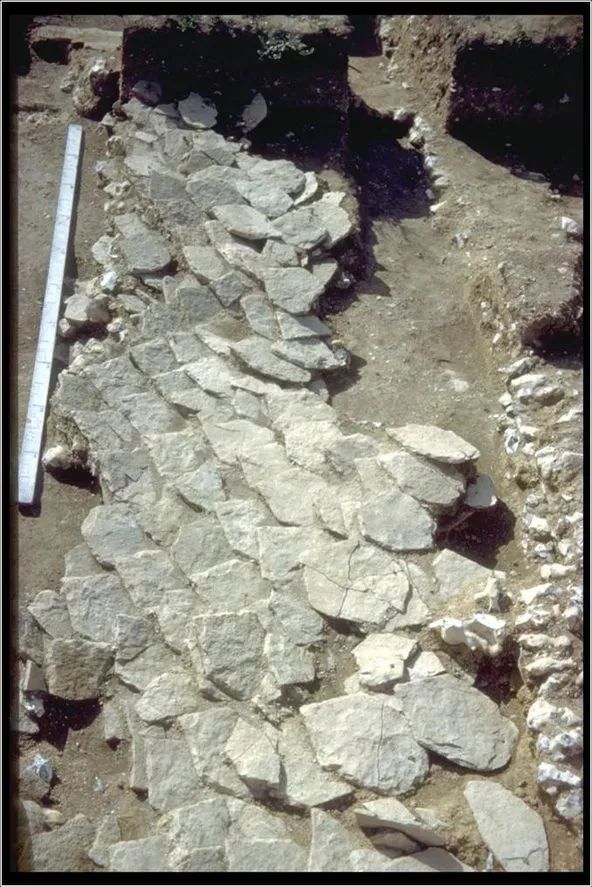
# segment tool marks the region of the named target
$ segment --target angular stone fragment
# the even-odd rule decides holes
[[[234,305],[252,285],[250,280],[245,275],[236,270],[232,270],[212,282],[212,287],[219,301],[224,307],[228,308]]]
[[[113,644],[115,639],[115,614],[137,615],[137,608],[116,574],[105,573],[88,577],[76,577],[63,580],[62,585],[74,631],[93,641]]]
[[[268,660],[270,671],[278,685],[282,687],[310,683],[315,679],[315,669],[314,658],[311,653],[296,644],[286,635],[278,633],[267,634],[264,650]]]
[[[274,219],[274,227],[284,241],[302,250],[312,250],[326,238],[328,233],[326,227],[319,223],[311,208],[304,207],[299,209],[292,209],[287,213]]]
[[[84,538],[97,560],[106,567],[113,567],[118,556],[125,556],[150,547],[135,517],[127,506],[119,504],[97,506],[92,509],[82,524],[81,531]]]
[[[436,524],[427,511],[413,498],[398,490],[393,490],[377,496],[360,510],[359,519],[362,532],[364,536],[391,551],[420,551],[432,548]]]
[[[304,315],[310,312],[324,289],[323,283],[318,280],[305,268],[269,268],[262,273],[266,292],[272,303],[286,312],[297,315]]]
[[[103,717],[103,733],[105,740],[108,744],[121,742],[119,741],[129,738],[129,734],[125,722],[124,717],[119,707],[112,700],[107,700],[103,705],[102,713]]]
[[[210,613],[235,611],[251,607],[258,601],[268,599],[270,591],[270,586],[261,576],[259,569],[254,565],[244,561],[233,559],[225,562],[200,573],[192,573],[192,580],[196,592],[201,599],[206,602],[207,608]]]
[[[266,243],[261,253],[261,257],[267,266],[272,267],[300,267],[300,257],[296,248],[283,242],[269,239]]]
[[[117,660],[113,671],[121,681],[135,690],[142,692],[148,687],[151,682],[164,672],[183,671],[183,667],[180,658],[162,643],[157,642],[152,644],[130,661],[124,662]]]
[[[225,840],[230,820],[226,802],[223,798],[212,798],[172,811],[165,821],[170,841],[169,864],[174,871],[185,872],[220,872],[225,870]]]
[[[189,176],[187,184],[187,191],[193,201],[202,212],[209,212],[215,205],[239,203],[244,201],[237,189],[236,184],[243,177],[235,170],[215,166],[211,166],[204,169],[200,169]],[[229,243],[232,239],[220,223],[216,222],[225,234]],[[218,248],[218,244],[212,244]]]
[[[223,502],[217,503],[215,507],[216,513],[229,544],[234,551],[254,560],[259,560],[259,545],[257,535],[257,527],[268,525],[274,520],[267,509],[256,499],[230,499]]]
[[[482,474],[478,474],[467,486],[466,495],[464,500],[466,505],[472,508],[479,509],[490,508],[494,506],[498,500],[495,491],[495,487],[492,480],[488,475]]]
[[[400,802],[393,798],[383,798],[373,801],[365,802],[362,806],[355,809],[355,815],[360,826],[364,828],[387,828],[402,832],[419,842],[431,846],[441,846],[445,845],[445,839],[426,823],[417,815],[412,812]]]
[[[86,543],[82,542],[69,551],[65,556],[65,578],[69,578],[75,576],[87,576],[95,574],[99,574],[103,572],[102,568],[95,559]]]
[[[278,357],[273,353],[267,340],[257,336],[252,336],[231,345],[231,350],[248,368],[263,375],[293,384],[306,384],[311,378],[310,372],[300,368],[291,363]]]
[[[237,613],[219,613],[195,618],[197,640],[201,656],[204,675],[226,693],[232,697],[239,699],[249,699],[256,693],[264,672],[263,655],[264,631],[255,613],[247,611]]]
[[[215,249],[209,246],[203,246],[185,245],[183,248],[183,254],[191,271],[200,283],[207,284],[217,280],[227,273],[229,269],[227,264],[223,260]]]
[[[170,871],[167,859],[170,845],[168,836],[163,834],[156,834],[149,837],[140,839],[115,843],[109,849],[109,871],[114,872],[131,873],[154,872],[160,873]]]
[[[215,503],[225,500],[225,492],[222,477],[216,459],[210,459],[193,471],[182,474],[174,481],[173,485],[183,499],[190,505],[202,511],[212,511]]]
[[[518,731],[513,722],[501,715],[497,706],[486,696],[465,682],[448,675],[441,675],[398,685],[395,689],[395,698],[401,704],[416,739],[421,745],[461,766],[471,769],[486,771],[495,770],[504,766],[510,758],[516,743]]]
[[[231,794],[238,797],[249,797],[249,791],[237,774],[235,768],[224,756],[224,748],[233,730],[239,716],[237,711],[221,704],[217,704],[211,708],[189,715],[184,715],[179,718],[179,723],[184,733],[191,755],[194,767],[199,780],[218,789],[226,794]]]
[[[324,768],[335,771],[354,784],[386,794],[399,794],[418,787],[426,778],[429,767],[428,757],[412,736],[407,720],[400,710],[396,701],[387,697],[359,693],[307,705],[300,710],[320,764]]]
[[[146,228],[146,230],[123,238],[119,245],[131,275],[146,274],[164,270],[171,261],[171,255],[166,240],[160,235]]]
[[[165,173],[158,171],[153,171],[150,176],[150,198],[154,201],[163,201],[184,199],[186,197],[185,186],[185,179],[181,176]]]
[[[325,324],[314,314],[309,315],[295,316],[279,310],[276,314],[280,329],[283,339],[290,341],[292,340],[307,339],[312,336],[327,337],[332,334],[330,328]]]
[[[59,828],[33,835],[31,840],[29,865],[32,871],[39,872],[78,873],[85,868],[88,852],[91,847],[95,831],[93,824],[86,816],[80,814],[75,816]]]
[[[29,606],[28,609],[42,629],[53,638],[68,638],[72,636],[73,632],[65,596],[52,590],[45,590],[40,592]]]
[[[465,462],[477,460],[480,455],[478,450],[451,431],[445,430],[432,425],[409,424],[401,427],[387,429],[387,433],[401,444],[404,448],[435,461],[450,464],[461,464]]]
[[[465,489],[465,480],[462,474],[452,466],[448,467],[435,464],[404,451],[399,451],[378,456],[379,463],[392,477],[399,488],[405,493],[425,504],[442,508],[447,508],[453,506],[463,494]]]
[[[308,605],[305,599],[294,596],[294,589],[290,589],[291,594],[280,591],[273,591],[269,601],[269,608],[275,617],[278,625],[286,636],[296,645],[305,645],[318,642],[322,639],[323,635],[324,622],[317,612]]]
[[[135,604],[147,613],[155,612],[161,602],[163,591],[182,588],[186,583],[185,578],[166,551],[156,549],[147,551],[138,551],[128,556],[119,556],[116,560],[116,568],[126,588]]]
[[[166,735],[161,738],[147,736],[144,740],[149,803],[157,810],[162,812],[194,802],[200,795],[200,785],[193,767],[189,749],[184,739],[170,738]]]
[[[311,813],[311,829],[312,835],[308,863],[308,872],[346,872],[351,871],[349,863],[349,854],[362,846],[363,842],[361,836],[353,834],[344,827],[338,820],[321,810],[313,809]]]
[[[171,551],[173,558],[184,573],[188,576],[195,572],[201,572],[221,562],[232,558],[232,550],[229,546],[221,526],[210,519],[203,518],[193,521],[180,529]]]
[[[273,219],[286,213],[291,207],[293,203],[292,199],[281,187],[275,187],[266,182],[245,179],[236,183],[237,189],[244,199],[248,201],[251,206],[269,218]]]
[[[305,184],[304,174],[290,161],[280,159],[276,160],[249,157],[248,177],[254,181],[265,184],[269,187],[280,188],[292,195],[299,192]]]
[[[49,642],[45,663],[45,674],[48,690],[51,694],[67,699],[79,700],[96,698],[99,694],[105,675],[112,661],[112,652],[109,645],[102,643],[94,643],[80,639],[58,639]]]
[[[351,786],[320,768],[317,762],[306,729],[298,718],[291,718],[282,725],[278,748],[282,761],[284,777],[281,782],[278,794],[287,804],[299,807],[311,807],[323,805],[348,797],[352,792]]]
[[[104,867],[109,865],[109,850],[112,845],[121,841],[121,831],[117,816],[113,811],[102,818],[99,823],[93,844],[88,854],[91,860],[97,865]]]
[[[316,338],[281,342],[272,345],[272,350],[276,355],[305,369],[325,371],[342,368],[344,364],[325,343]]]
[[[400,635],[384,633],[372,633],[352,650],[359,669],[358,678],[361,686],[374,690],[388,691],[396,681],[403,679],[406,660],[411,656],[417,646],[417,642]]]
[[[354,851],[350,856],[350,862],[353,871],[374,872],[372,871],[399,872],[404,875],[411,872],[457,872],[475,871],[470,867],[465,865],[451,854],[440,848],[431,848],[418,853],[407,856],[403,856],[393,859],[374,851]]]
[[[195,682],[192,676],[178,672],[161,674],[148,684],[136,706],[136,712],[145,722],[156,722],[165,720],[195,711],[199,703],[199,696]]]
[[[232,204],[218,205],[212,208],[212,213],[224,226],[230,233],[248,240],[264,240],[270,237],[278,236],[278,232],[263,213],[244,204]]]
[[[233,764],[241,778],[255,790],[278,788],[280,780],[280,760],[277,753],[277,734],[270,726],[258,728],[239,717],[225,746],[225,753]]]
[[[492,575],[492,570],[451,550],[444,549],[434,558],[433,565],[434,572],[436,579],[436,595],[440,600],[444,600],[482,582]]]
[[[319,225],[325,227],[328,233],[326,238],[323,244],[330,248],[348,236],[353,231],[353,223],[347,212],[335,203],[332,194],[328,194],[323,197],[314,203],[310,207],[314,217]]]
[[[499,783],[487,781],[475,780],[468,782],[464,790],[464,794],[475,818],[481,836],[504,870],[510,872],[545,872],[549,870],[549,852],[544,823],[540,815]]]
[[[178,107],[181,118],[186,125],[192,128],[200,130],[212,128],[216,123],[217,117],[217,110],[213,104],[205,100],[197,93],[191,92],[187,97],[179,102]]]
[[[274,340],[278,337],[278,328],[274,313],[268,300],[263,294],[257,293],[252,293],[242,298],[241,303],[249,324],[253,332],[267,339]]]

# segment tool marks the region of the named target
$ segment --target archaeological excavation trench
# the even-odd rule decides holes
[[[547,154],[531,177],[474,149],[483,93],[466,58],[468,40],[519,52],[506,24],[465,23],[465,16],[312,16],[155,16],[125,25],[119,62],[75,48],[105,36],[44,25],[32,33],[31,46],[54,68],[67,62],[75,109],[103,134],[104,154],[93,167],[105,223],[64,306],[58,334],[70,350],[51,399],[44,469],[58,479],[101,489],[81,525],[81,542],[68,550],[59,587],[38,589],[19,615],[18,868],[31,871],[150,872],[420,872],[582,872],[582,666],[581,223],[577,183],[558,189]],[[426,82],[457,76],[447,123]],[[449,71],[434,71],[421,49],[438,39]],[[80,767],[92,768],[93,784],[83,788],[70,765],[74,735]],[[550,54],[578,47],[573,31],[552,34]],[[531,84],[526,78],[507,125],[516,127]],[[454,137],[458,117],[472,127],[468,145]]]

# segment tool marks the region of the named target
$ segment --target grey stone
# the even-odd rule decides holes
[[[208,130],[193,133],[193,144],[195,148],[202,151],[219,165],[231,167],[240,148],[240,144],[228,140],[218,133]]]
[[[433,548],[433,540],[436,524],[429,514],[416,500],[402,492],[394,490],[379,495],[372,501],[362,507],[359,517],[361,530],[365,537],[392,551],[419,551]]]
[[[184,739],[176,739],[165,736],[161,738],[147,736],[144,740],[149,804],[161,813],[194,802],[200,796],[200,785],[193,767],[189,749]]]
[[[167,835],[161,834],[156,834],[149,837],[140,839],[115,843],[109,849],[109,868],[111,872],[131,873],[154,872],[162,873],[170,870],[167,859],[170,843]]]
[[[446,670],[441,661],[435,653],[428,651],[422,651],[409,666],[409,679],[412,681],[445,673]]]
[[[42,629],[53,638],[68,638],[72,636],[73,631],[65,597],[52,590],[45,590],[40,592],[29,606],[28,609]]]
[[[195,572],[201,572],[214,566],[223,561],[231,559],[233,554],[220,525],[208,519],[202,518],[193,521],[180,529],[172,548],[172,556],[182,571],[188,576]]]
[[[474,871],[470,867],[463,864],[455,856],[440,848],[430,848],[419,853],[399,857],[394,859],[374,851],[354,851],[350,855],[350,862],[353,871],[374,872],[382,871],[389,872],[400,872],[404,874],[412,872],[457,872]]]
[[[228,872],[302,872],[306,864],[306,855],[304,849],[290,839],[265,839],[253,838],[249,840],[229,840],[227,844]]]
[[[183,254],[190,270],[201,283],[207,284],[224,276],[229,270],[228,266],[213,247],[209,246],[205,246],[183,245]]]
[[[261,257],[269,267],[300,267],[300,257],[296,248],[283,242],[269,239],[266,243],[261,253]]]
[[[212,458],[192,472],[183,473],[174,483],[175,487],[186,502],[190,505],[204,511],[212,511],[216,503],[224,500],[226,496],[224,489],[223,480],[216,461]]]
[[[255,613],[247,611],[237,613],[219,613],[195,618],[197,640],[201,657],[204,675],[224,692],[237,699],[249,699],[255,694],[263,676],[263,654],[264,632]]]
[[[194,277],[183,278],[173,286],[164,286],[165,301],[183,317],[187,317],[187,322],[198,323],[210,320],[220,311],[219,301],[208,287],[200,285]],[[178,363],[185,363],[196,360],[209,354],[207,348],[199,343],[191,333],[178,330],[169,337],[169,343]]]
[[[257,534],[257,527],[268,525],[274,521],[267,509],[256,499],[241,500],[237,499],[230,499],[223,502],[217,503],[215,509],[217,516],[230,547],[236,552],[254,560],[258,560],[259,554],[259,546]]]
[[[76,577],[63,580],[62,587],[67,603],[72,627],[79,634],[94,641],[113,644],[115,639],[115,620],[116,614],[136,615],[137,611],[135,605],[123,586],[118,576],[112,573],[87,577]]]
[[[188,642],[193,640],[192,623],[192,618],[203,611],[203,605],[198,597],[191,588],[167,590],[162,595],[161,603],[156,610],[157,620],[167,645],[177,652],[183,652],[188,644]]]
[[[365,802],[362,806],[355,809],[355,814],[359,825],[364,828],[386,828],[402,832],[420,843],[430,846],[443,846],[446,842],[445,838],[423,821],[421,817],[414,813],[394,798],[382,798],[377,800]]]
[[[324,337],[331,335],[331,330],[314,314],[309,315],[295,316],[279,310],[276,314],[282,337],[288,341],[292,340],[307,339],[313,336]]]
[[[280,779],[280,760],[277,753],[277,738],[276,731],[268,725],[258,728],[239,717],[225,746],[225,753],[236,769],[240,777],[254,790],[279,788]]]
[[[117,660],[113,670],[114,674],[125,684],[137,691],[143,692],[153,680],[164,672],[183,671],[183,667],[180,658],[162,643],[157,642],[152,644],[130,661],[124,662]]]
[[[246,276],[238,271],[232,270],[213,281],[212,287],[220,303],[227,308],[234,305],[247,291],[250,287],[250,282]]]
[[[209,212],[214,206],[226,204],[240,203],[244,201],[236,186],[242,177],[237,171],[216,166],[211,166],[192,173],[189,177],[187,183],[187,191],[194,202],[202,212]],[[225,234],[229,240],[229,234]]]
[[[301,205],[310,199],[318,191],[318,181],[314,172],[304,172],[305,183],[303,189],[294,200],[294,205]]]
[[[112,661],[112,653],[109,645],[102,643],[94,643],[80,639],[65,639],[57,638],[48,643],[45,665],[45,675],[49,693],[67,699],[79,700],[96,698],[99,694],[105,675]]]
[[[306,384],[311,378],[311,374],[306,370],[300,368],[278,357],[273,353],[267,340],[257,336],[252,336],[231,345],[231,349],[238,359],[250,369],[263,375],[293,384]]]
[[[78,873],[86,869],[87,855],[93,841],[95,830],[93,824],[86,816],[80,814],[75,816],[60,827],[48,832],[43,832],[32,836],[31,843],[31,870],[37,872],[73,872]]]
[[[186,195],[185,188],[185,179],[181,176],[157,171],[153,171],[150,176],[150,198],[154,201],[184,199]]]
[[[296,422],[284,431],[284,442],[289,459],[304,468],[321,473],[327,466],[326,453],[335,439],[340,433],[336,425],[332,422],[316,421],[318,422]]]
[[[161,602],[163,592],[170,589],[180,589],[187,583],[182,573],[175,565],[172,559],[166,551],[156,549],[147,551],[138,551],[128,556],[119,556],[116,560],[116,568],[130,596],[137,606],[147,613],[155,613]]]
[[[273,433],[268,429],[244,419],[235,419],[228,421],[202,421],[202,427],[217,457],[221,461],[230,465],[235,465],[239,459],[243,460],[245,451],[261,451],[266,447],[272,445]]]
[[[267,636],[264,649],[267,657],[270,670],[279,687],[284,687],[294,685],[311,683],[315,678],[315,669],[314,658],[311,653],[296,644],[286,635],[278,633],[274,633]]]
[[[311,841],[308,862],[308,872],[352,872],[349,862],[349,854],[356,849],[360,849],[363,843],[359,835],[354,835],[343,826],[338,820],[321,810],[313,809],[311,813]]]
[[[152,377],[160,373],[165,373],[176,368],[177,363],[173,354],[167,342],[163,338],[141,343],[135,346],[130,349],[130,355],[135,365],[143,372]]]
[[[539,814],[518,797],[496,782],[473,780],[466,784],[464,794],[474,816],[481,836],[504,870],[510,872],[545,872],[549,870],[549,849],[543,820]]]
[[[179,723],[183,731],[192,757],[193,765],[200,781],[212,786],[225,793],[229,793],[238,797],[249,797],[249,791],[236,772],[234,768],[224,756],[224,748],[233,730],[239,715],[237,711],[221,704],[216,704],[213,708],[180,717]]]
[[[290,196],[298,193],[303,187],[305,182],[304,175],[294,164],[286,160],[271,160],[249,157],[248,177],[254,181],[276,188],[284,189]]]
[[[394,480],[396,484],[403,492],[428,505],[444,508],[448,508],[454,505],[464,493],[465,487],[465,480],[463,475],[452,466],[443,466],[435,464],[404,451],[399,451],[378,456],[379,463]]]
[[[260,570],[251,563],[235,559],[213,566],[208,571],[192,573],[191,577],[195,590],[200,598],[206,602],[207,608],[210,613],[235,611],[251,607],[258,601],[268,599],[270,592],[269,582],[261,578]]]
[[[39,774],[38,769],[34,763],[23,767],[21,761],[19,769],[18,789],[20,798],[25,798],[37,802],[41,802],[47,797],[51,790],[50,783]]]
[[[323,284],[304,268],[269,268],[263,271],[263,279],[266,292],[272,303],[286,312],[297,315],[305,315],[309,313],[324,290]]]
[[[388,434],[395,439],[406,449],[437,462],[443,462],[447,464],[460,464],[478,459],[480,454],[478,450],[451,431],[445,430],[432,425],[409,424],[396,428],[387,428]]]
[[[502,716],[494,702],[474,688],[450,675],[441,675],[398,685],[395,690],[395,697],[402,706],[415,737],[421,745],[463,767],[483,771],[496,770],[505,765],[511,756],[517,740],[518,730],[512,721]]]
[[[498,501],[495,492],[495,487],[492,480],[488,475],[482,474],[478,474],[472,481],[468,483],[464,503],[471,508],[480,509],[493,507]]]
[[[203,99],[198,93],[190,92],[189,95],[178,103],[178,108],[181,118],[186,125],[199,130],[212,128],[216,123],[217,117],[217,110],[213,104]]]
[[[143,231],[123,237],[119,245],[130,272],[134,275],[152,273],[165,269],[171,261],[171,255],[166,240],[160,235],[147,228]]]
[[[117,558],[147,549],[149,545],[135,517],[127,506],[118,504],[98,506],[92,509],[82,524],[81,531],[86,542],[97,560],[106,567],[113,567]]]
[[[297,645],[305,645],[319,642],[323,637],[324,622],[317,612],[309,607],[304,597],[300,598],[295,596],[293,587],[288,595],[282,591],[273,591],[269,600],[269,609],[276,619],[279,628]]]
[[[279,356],[305,369],[324,371],[342,368],[344,364],[325,343],[316,338],[282,342],[272,345],[272,351]]]
[[[254,96],[250,103],[244,109],[241,116],[243,128],[247,133],[260,124],[266,118],[268,111],[267,104],[263,96],[258,91]]]
[[[405,671],[405,663],[417,647],[417,642],[404,636],[387,633],[371,633],[359,644],[352,651],[357,663],[359,671],[358,676],[360,686],[368,689],[385,691],[391,688],[393,684],[403,678]]]
[[[318,224],[323,226],[328,233],[323,245],[331,247],[338,243],[348,236],[353,230],[353,223],[346,211],[336,204],[333,199],[333,195],[326,195],[311,205],[310,208],[314,218]]]
[[[98,866],[105,867],[109,865],[109,849],[112,845],[121,841],[121,831],[116,813],[112,812],[101,818],[98,826],[93,844],[88,854],[90,859]]]
[[[492,570],[449,549],[442,549],[434,559],[433,566],[436,582],[436,594],[438,599],[445,600],[468,589],[482,585],[484,581],[492,575]]]
[[[121,740],[129,738],[128,731],[126,727],[124,717],[118,705],[113,700],[106,700],[103,705],[102,709],[103,723],[103,734],[106,742],[110,744],[120,742]]]
[[[193,363],[185,365],[184,370],[203,390],[218,397],[231,397],[233,392],[232,383],[236,378],[236,374],[224,359],[220,356],[213,354],[201,359]]]
[[[263,213],[244,204],[231,204],[217,205],[212,208],[212,213],[224,226],[230,233],[244,239],[257,241],[266,239],[270,237],[278,236],[278,232]]]
[[[256,334],[272,341],[278,338],[278,328],[274,313],[267,298],[263,294],[257,293],[251,293],[242,297],[241,304],[250,327]]]
[[[285,213],[290,209],[293,203],[292,199],[284,190],[269,183],[245,179],[236,183],[237,189],[242,196],[253,207],[268,217],[272,219]]]
[[[99,565],[86,543],[83,542],[69,550],[65,556],[65,570],[64,575],[66,579],[75,576],[87,576],[95,574],[99,574],[103,572],[103,568]]]
[[[428,757],[412,736],[408,723],[395,700],[381,695],[360,693],[303,706],[300,710],[320,764],[324,768],[335,771],[353,784],[387,794],[397,794],[409,791],[421,785],[427,776],[429,767]]]
[[[170,841],[169,864],[174,871],[185,872],[214,872],[225,871],[225,841],[230,819],[225,799],[219,798],[210,798],[191,805],[172,811],[165,820]]]
[[[294,717],[289,719],[282,725],[278,748],[282,761],[284,776],[280,786],[279,794],[286,804],[297,807],[314,807],[346,799],[352,794],[352,788],[336,776],[321,769],[317,762],[305,728],[299,719]]]
[[[193,678],[188,674],[174,672],[172,673],[163,673],[149,683],[136,705],[136,712],[145,722],[155,722],[166,720],[195,711],[199,703],[199,695]]]
[[[303,207],[299,209],[292,209],[285,214],[274,219],[274,227],[284,241],[302,250],[312,250],[322,242],[328,235],[327,228],[321,224],[311,208]]]

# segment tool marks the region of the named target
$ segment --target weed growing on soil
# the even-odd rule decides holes
[[[313,47],[308,48],[304,42],[296,35],[278,34],[277,35],[261,38],[262,46],[258,53],[261,58],[270,58],[274,60],[278,60],[282,58],[286,51],[292,51],[304,56],[311,55],[314,51]]]

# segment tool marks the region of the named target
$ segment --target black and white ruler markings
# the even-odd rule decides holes
[[[80,125],[73,124],[68,127],[65,152],[45,291],[27,413],[19,461],[18,486],[18,504],[25,506],[34,505],[37,493],[37,480],[55,345],[57,325],[59,317],[77,186],[83,142],[83,131]]]

